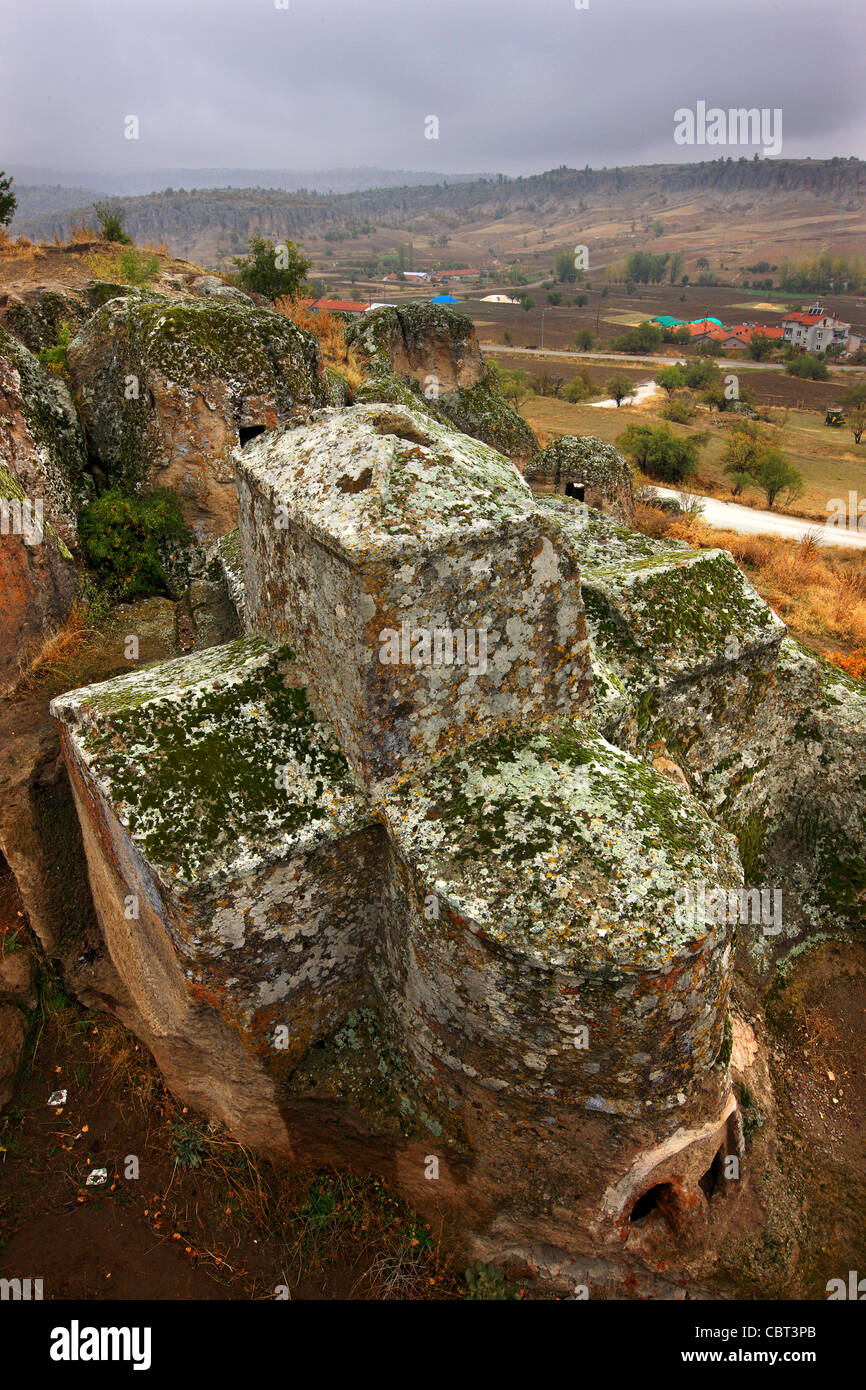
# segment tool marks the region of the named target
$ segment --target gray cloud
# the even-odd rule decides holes
[[[675,146],[673,111],[702,99],[712,106],[782,107],[785,156],[866,155],[863,82],[858,58],[863,46],[862,0],[589,0],[588,10],[577,10],[572,0],[290,0],[287,11],[266,0],[79,0],[71,6],[57,0],[6,0],[4,78],[0,92],[1,163],[102,171],[189,167],[313,168],[356,165],[453,171],[533,172],[562,163],[579,166],[677,160],[731,152]],[[124,116],[140,118],[140,140],[123,139]],[[424,139],[424,117],[439,117],[439,140]]]

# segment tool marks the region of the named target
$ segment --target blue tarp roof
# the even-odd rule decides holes
[[[453,296],[445,295],[440,295],[432,299],[431,302],[435,304],[453,304],[461,302]]]

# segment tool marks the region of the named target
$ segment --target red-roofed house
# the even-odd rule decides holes
[[[337,312],[353,314],[363,314],[369,306],[367,302],[320,299],[311,303],[310,308],[312,312],[324,311],[329,312]]]
[[[793,346],[801,347],[814,352],[825,352],[828,347],[835,345],[847,346],[851,324],[839,321],[835,315],[827,313],[817,304],[813,312],[788,314],[783,320],[784,339]]]

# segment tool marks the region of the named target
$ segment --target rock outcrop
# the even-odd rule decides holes
[[[49,374],[22,344],[0,329],[0,587],[4,597],[0,613],[0,692],[12,686],[31,652],[51,629],[59,625],[69,612],[77,589],[72,550],[77,545],[76,506],[92,484],[87,474],[83,436],[66,387],[60,379]]]
[[[305,420],[311,408],[327,400],[317,342],[283,315],[214,298],[172,300],[153,294],[139,294],[109,301],[89,321],[67,349],[69,368],[90,451],[110,482],[125,489],[172,488],[181,496],[187,518],[201,536],[224,534],[238,523],[231,450],[257,432]]]
[[[369,312],[346,327],[346,343],[357,350],[366,364],[369,377],[355,393],[356,403],[380,402],[425,409],[434,417],[491,446],[522,466],[538,451],[538,442],[529,425],[503,397],[494,371],[484,364],[472,320],[446,307],[422,302],[399,307],[387,307]]]
[[[115,971],[128,985],[141,1031],[177,1093],[268,1152],[322,1154],[319,1117],[330,1116],[330,1153],[347,1155],[363,1132],[416,1201],[448,1207],[484,1251],[556,1238],[575,1257],[600,1247],[620,1250],[630,1208],[657,1175],[675,1170],[684,1209],[703,1202],[698,1180],[729,1139],[728,1004],[733,967],[731,923],[680,918],[673,903],[682,875],[737,893],[744,882],[735,840],[690,793],[593,728],[577,547],[555,505],[540,506],[512,464],[414,410],[370,406],[323,411],[308,428],[269,436],[238,453],[246,621],[264,634],[66,695],[53,702],[81,819],[97,914]],[[436,659],[435,630],[464,636],[457,660]],[[467,659],[469,625],[490,638],[485,665]],[[421,1175],[430,1151],[442,1158],[443,1178],[434,1194]],[[554,1219],[538,1193],[559,1191]]]
[[[347,325],[346,340],[366,358],[371,375],[393,375],[412,379],[424,388],[434,383],[437,395],[473,387],[483,379],[486,371],[472,320],[446,307],[419,302],[401,306],[388,306],[370,311],[357,320]]]

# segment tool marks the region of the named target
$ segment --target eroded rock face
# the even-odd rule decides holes
[[[692,798],[628,755],[570,723],[554,734],[523,734],[478,742],[404,781],[386,799],[383,812],[402,862],[405,917],[397,913],[386,943],[389,980],[384,991],[417,1067],[434,1089],[448,1068],[447,1104],[465,1078],[524,1101],[557,1095],[592,1112],[641,1118],[693,1105],[695,1088],[714,1075],[717,1106],[725,1100],[728,1078],[717,1068],[732,972],[731,925],[700,926],[677,915],[674,896],[685,875],[736,889],[743,877],[733,838],[709,820]]]
[[[390,307],[368,312],[346,328],[346,343],[360,352],[367,364],[368,378],[355,392],[355,403],[380,402],[423,409],[432,416],[489,445],[522,467],[538,451],[538,442],[529,425],[503,397],[495,372],[484,364],[473,325],[470,319],[444,306],[418,303],[400,307]]]
[[[110,301],[92,317],[67,350],[69,367],[90,450],[112,483],[128,489],[169,487],[181,496],[187,518],[202,536],[224,534],[237,524],[237,502],[230,454],[248,432],[301,422],[326,399],[318,344],[283,315],[211,297],[205,300],[169,299],[149,293]]]
[[[4,598],[0,607],[0,692],[14,684],[29,656],[48,632],[65,619],[75,598],[76,578],[72,550],[77,544],[76,507],[88,494],[91,481],[86,473],[83,437],[65,385],[46,371],[22,344],[0,329],[0,587]]]
[[[256,441],[238,456],[241,527],[247,590],[246,620],[253,628],[288,640],[304,657],[318,704],[332,721],[347,755],[364,783],[378,782],[493,729],[578,715],[589,708],[590,691],[578,568],[555,520],[545,525],[518,470],[496,452],[407,408],[357,407],[322,413],[311,427]]]
[[[424,387],[435,379],[437,393],[442,394],[476,386],[486,373],[473,323],[467,317],[444,306],[417,303],[398,307],[386,307],[370,311],[347,327],[346,342],[359,349],[367,357],[374,374],[392,374],[398,377],[409,377]]]

